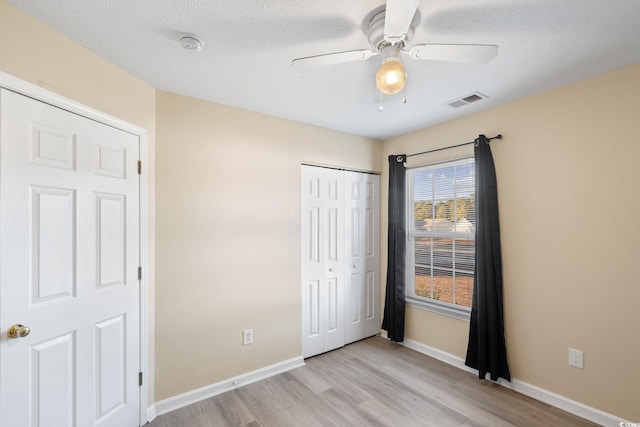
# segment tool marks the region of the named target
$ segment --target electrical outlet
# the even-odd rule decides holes
[[[251,345],[253,342],[253,329],[244,329],[243,332],[242,336],[243,338],[243,346]]]
[[[578,350],[571,348],[569,348],[569,365],[575,367],[575,368],[584,369],[584,355],[583,351]]]

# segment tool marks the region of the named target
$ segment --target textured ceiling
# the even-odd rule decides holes
[[[388,98],[381,113],[375,101],[375,73],[381,58],[300,72],[290,68],[291,59],[339,51],[370,48],[362,25],[370,12],[385,3],[377,0],[252,0],[101,0],[8,0],[14,5],[156,88],[349,133],[383,140],[498,105],[607,71],[640,62],[640,0],[420,0],[415,34],[408,46],[419,43],[493,44],[499,45],[498,57],[484,65],[405,60],[408,77],[404,105],[401,94]],[[195,33],[206,43],[199,54],[190,53],[180,48],[179,39],[182,33]],[[490,98],[456,109],[447,106],[448,102],[477,91]]]

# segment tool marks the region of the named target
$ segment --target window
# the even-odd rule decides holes
[[[407,304],[465,319],[469,318],[472,298],[475,249],[475,171],[473,158],[459,160],[411,169],[407,170],[407,291]]]

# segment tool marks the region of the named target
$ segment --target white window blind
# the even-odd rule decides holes
[[[473,158],[459,160],[411,169],[407,170],[407,237],[408,241],[407,254],[407,303],[468,319],[472,300],[475,241],[475,171]]]

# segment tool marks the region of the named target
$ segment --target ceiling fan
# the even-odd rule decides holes
[[[394,95],[403,89],[406,81],[406,72],[401,59],[401,53],[408,54],[411,59],[443,61],[480,64],[488,62],[497,55],[498,46],[494,45],[466,44],[417,44],[407,49],[406,45],[411,39],[414,33],[413,22],[418,6],[419,0],[387,0],[386,6],[372,16],[367,26],[368,36],[372,49],[362,49],[325,54],[294,59],[290,64],[294,69],[305,70],[349,62],[367,60],[375,56],[382,55],[383,61],[376,75],[376,85],[380,92],[387,95]]]

